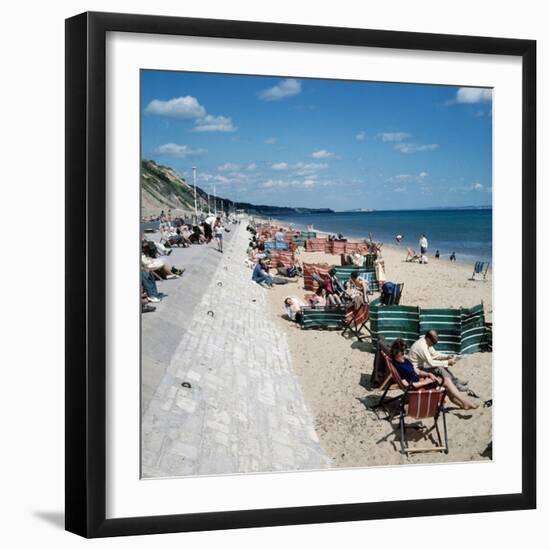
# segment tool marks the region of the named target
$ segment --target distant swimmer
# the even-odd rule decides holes
[[[438,248],[435,253],[435,258],[438,259],[440,258],[440,252]]]
[[[450,261],[456,261],[456,255],[454,251],[453,251],[451,255],[450,256]]]
[[[395,238],[397,243],[397,244],[401,244],[400,243],[403,238],[404,237],[400,234],[398,234],[398,236],[397,234]]]

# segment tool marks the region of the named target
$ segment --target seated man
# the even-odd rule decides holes
[[[263,286],[271,288],[273,285],[273,280],[269,274],[267,266],[264,261],[265,260],[260,260],[256,265],[252,273],[252,280],[257,283]]]
[[[285,240],[285,235],[283,231],[283,228],[279,228],[279,229],[275,234],[275,241],[280,242],[284,242]]]
[[[406,343],[401,339],[396,339],[391,348],[390,355],[392,362],[401,378],[416,389],[424,388],[429,389],[442,386],[446,389],[448,397],[456,406],[465,410],[476,409],[478,406],[460,394],[459,390],[449,377],[439,376],[414,366],[410,360],[405,357]]]
[[[450,378],[460,391],[467,391],[467,381],[459,380],[449,371],[448,367],[456,364],[457,360],[455,356],[438,353],[434,348],[438,341],[438,335],[436,331],[432,329],[414,343],[409,350],[408,358],[416,369],[421,369],[446,378]]]

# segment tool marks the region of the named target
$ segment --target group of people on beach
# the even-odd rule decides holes
[[[185,269],[170,264],[164,257],[170,256],[174,248],[186,248],[192,245],[208,244],[215,238],[218,252],[223,253],[223,236],[225,229],[221,216],[209,216],[203,221],[198,224],[196,219],[186,224],[182,218],[172,219],[171,209],[166,214],[163,209],[158,217],[159,223],[158,241],[148,239],[146,233],[142,233],[141,248],[141,307],[142,313],[149,313],[155,311],[157,307],[150,304],[159,302],[168,295],[158,290],[157,282],[181,277]]]
[[[438,342],[437,330],[429,330],[426,334],[418,339],[408,350],[405,341],[400,338],[395,340],[388,351],[392,362],[404,382],[416,389],[443,387],[452,403],[465,411],[479,407],[463,393],[468,391],[468,381],[456,378],[448,369],[457,363],[459,357],[438,353],[435,348]],[[313,278],[316,282],[316,290],[312,293],[306,294],[302,299],[295,296],[284,297],[284,305],[288,318],[298,324],[302,323],[305,307],[341,307],[358,309],[364,304],[369,304],[369,283],[361,278],[359,271],[352,272],[350,278],[344,284],[338,279],[336,269],[332,268],[323,274],[313,273]],[[274,283],[274,277],[269,273],[275,266],[271,265],[270,250],[266,250],[264,237],[258,234],[252,223],[247,228],[252,235],[247,252],[247,265],[252,268],[252,280],[269,289]],[[358,253],[347,255],[346,264],[360,267],[365,257]],[[291,247],[295,267],[292,276],[296,277],[303,274],[299,271],[302,263],[296,260],[297,247]],[[428,248],[427,235],[422,235],[419,242],[420,246],[421,258],[426,256]],[[278,228],[274,234],[274,240],[281,243],[285,240],[284,228]],[[382,300],[385,285],[383,281],[379,288]],[[290,275],[277,268],[277,273],[283,276]],[[377,246],[377,252],[381,254],[381,247]]]
[[[408,247],[407,250],[407,254],[405,260],[407,262],[418,262],[422,264],[428,264],[428,240],[426,234],[422,234],[419,239],[419,246],[420,254],[417,254],[412,248]],[[453,250],[449,257],[450,262],[456,261],[456,252]],[[398,245],[400,244],[403,238],[404,238],[402,234],[398,234],[395,238]],[[441,254],[439,249],[436,249],[434,256],[435,259],[440,259]]]

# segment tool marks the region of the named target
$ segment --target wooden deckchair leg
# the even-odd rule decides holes
[[[402,409],[400,416],[400,425],[401,447],[402,451],[408,458],[408,443],[406,434],[405,419],[405,415],[403,410]]]

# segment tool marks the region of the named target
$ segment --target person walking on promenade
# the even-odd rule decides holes
[[[215,236],[217,243],[217,248],[220,253],[223,253],[223,234],[224,228],[221,221],[220,217],[218,217],[214,225],[214,230]]]

